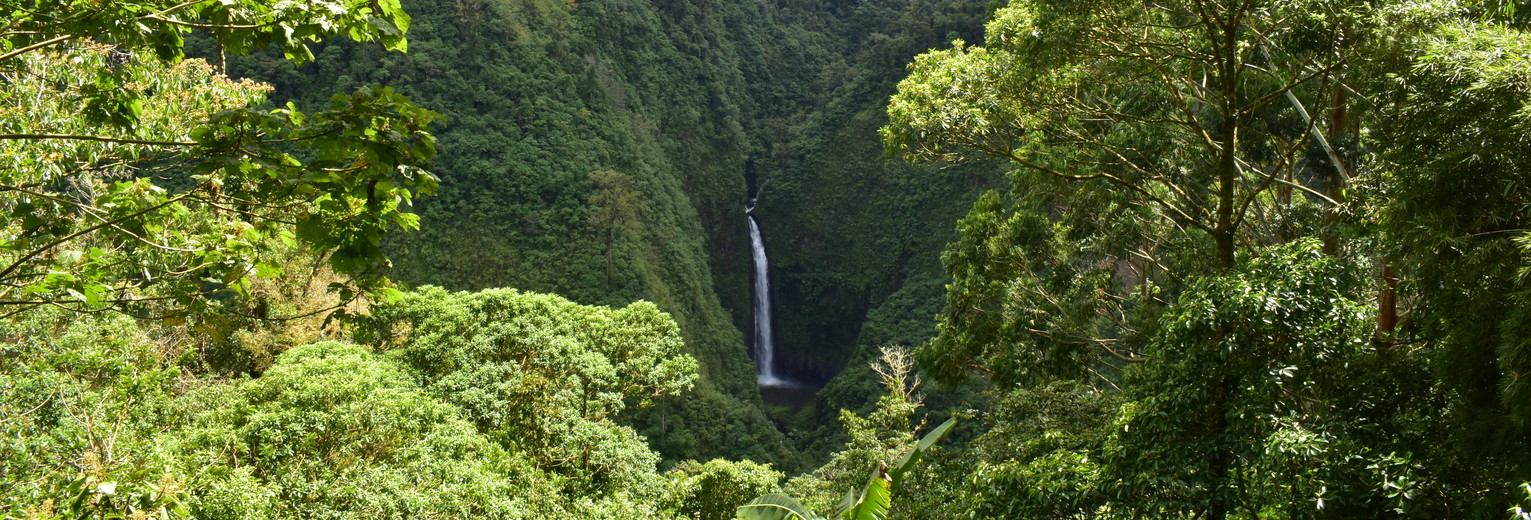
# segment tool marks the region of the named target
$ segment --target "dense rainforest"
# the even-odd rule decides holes
[[[1531,518],[1531,179],[1531,2],[1516,0],[1057,1],[1053,0],[126,0],[0,0],[0,370],[0,518],[1209,518]],[[756,379],[765,348],[781,381]]]

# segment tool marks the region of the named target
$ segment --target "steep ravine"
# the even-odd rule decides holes
[[[954,224],[981,192],[999,179],[997,166],[987,165],[943,169],[908,164],[886,156],[876,130],[886,121],[885,105],[912,57],[930,48],[946,46],[955,38],[978,40],[988,3],[970,2],[915,3],[880,7],[862,4],[853,9],[828,9],[820,17],[844,54],[812,74],[817,80],[800,89],[813,104],[782,118],[788,139],[779,145],[777,160],[756,172],[755,184],[764,187],[756,210],[771,258],[778,366],[785,377],[814,386],[824,385],[847,368],[858,350],[877,342],[921,343],[933,333],[933,316],[940,308],[944,278],[938,255],[954,234]],[[888,334],[885,323],[923,323],[924,334]],[[862,398],[827,405],[860,407]],[[917,295],[921,305],[891,304]],[[859,394],[874,398],[877,388],[862,388]]]
[[[911,56],[959,37],[976,41],[988,1],[826,4],[778,0],[463,0],[446,3],[405,0],[413,19],[409,54],[385,53],[374,46],[339,43],[315,47],[316,61],[296,69],[275,57],[232,58],[229,73],[273,83],[281,95],[321,107],[330,92],[382,81],[445,117],[438,128],[440,195],[419,202],[423,231],[390,242],[396,278],[411,285],[433,284],[455,289],[507,287],[555,293],[585,304],[621,305],[640,298],[655,301],[680,323],[689,353],[699,359],[702,376],[693,392],[628,418],[670,460],[724,456],[800,466],[803,462],[763,413],[750,349],[752,332],[750,232],[738,209],[749,194],[763,194],[755,211],[770,254],[777,367],[783,377],[817,387],[830,381],[860,349],[889,338],[912,343],[924,340],[917,332],[889,334],[884,323],[928,332],[942,281],[938,256],[956,221],[990,177],[981,168],[946,170],[909,166],[884,157],[876,134],[886,100]],[[832,423],[833,408],[859,406],[877,392],[863,384],[839,383],[818,409]]]

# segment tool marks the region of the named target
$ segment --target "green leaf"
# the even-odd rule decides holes
[[[954,427],[956,419],[950,418],[925,435],[918,443],[903,455],[892,467],[889,471],[895,491],[909,470],[922,456],[926,451],[943,437]]]
[[[75,283],[77,279],[73,274],[67,272],[57,271],[53,271],[46,274],[43,285],[47,287],[56,287]]]
[[[89,284],[84,287],[84,299],[89,306],[98,306],[104,301],[104,296],[110,292],[110,287],[100,284]]]
[[[390,287],[385,287],[378,290],[375,297],[386,303],[392,304],[397,303],[404,297],[404,293],[397,289]]]
[[[770,493],[759,497],[747,504],[738,508],[735,518],[743,520],[785,520],[794,518],[804,520],[822,520],[822,516],[816,515],[795,499],[787,495],[779,493]]]
[[[869,480],[859,499],[853,508],[843,513],[841,517],[846,520],[885,520],[891,505],[891,477],[885,473],[885,468],[880,465]]]

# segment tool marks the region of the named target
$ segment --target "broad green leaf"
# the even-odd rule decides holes
[[[858,501],[853,508],[843,513],[841,517],[846,520],[886,520],[891,504],[891,481],[883,466],[880,465],[869,480]]]
[[[771,493],[762,496],[739,508],[735,517],[742,520],[786,520],[790,519],[809,520],[820,520],[824,518],[813,513],[795,499],[784,494],[776,493]]]
[[[954,427],[956,419],[952,417],[929,432],[913,447],[902,456],[891,468],[889,472],[894,490],[897,490],[904,477],[910,469],[922,456],[926,451],[943,437]]]

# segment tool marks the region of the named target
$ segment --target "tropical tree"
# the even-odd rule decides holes
[[[955,424],[956,419],[949,419],[920,438],[919,442],[907,448],[894,463],[879,460],[863,488],[852,488],[834,511],[833,516],[849,520],[883,520],[890,517],[894,497],[905,482],[910,470],[929,449],[950,431]],[[737,518],[745,520],[825,520],[824,516],[816,514],[791,496],[779,493],[765,494],[738,508]]]
[[[641,192],[637,190],[633,179],[628,175],[612,170],[596,170],[589,173],[588,178],[594,187],[589,199],[592,208],[589,220],[590,225],[602,236],[606,253],[606,273],[609,284],[612,276],[613,263],[619,240],[633,240],[634,235],[643,229],[642,212],[645,210]]]
[[[749,520],[817,520],[825,517],[812,512],[816,510],[833,511],[830,516],[852,520],[882,519],[908,509],[896,508],[892,497],[905,495],[911,469],[932,447],[954,427],[957,419],[951,418],[930,430],[916,442],[910,416],[922,405],[921,382],[915,370],[914,360],[904,346],[882,346],[880,358],[869,365],[888,393],[879,399],[876,410],[864,417],[847,410],[841,410],[840,418],[850,436],[843,450],[834,454],[829,462],[811,473],[791,479],[785,493],[768,493],[738,508],[738,518]],[[869,464],[872,468],[870,478],[866,471]]]
[[[890,123],[882,131],[890,152],[910,159],[956,161],[995,157],[1011,159],[1018,182],[1034,183],[1037,175],[1074,181],[1084,189],[1117,193],[1112,202],[1146,209],[1165,225],[1211,239],[1217,268],[1233,268],[1242,230],[1258,213],[1261,196],[1277,185],[1308,189],[1293,182],[1316,127],[1302,98],[1325,100],[1319,93],[1335,89],[1333,77],[1342,57],[1334,51],[1359,12],[1341,1],[1225,3],[1192,0],[1146,4],[1104,0],[1089,2],[1027,2],[1000,9],[988,26],[984,47],[958,42],[954,49],[920,55],[889,106]]]
[[[1269,248],[1245,259],[1234,273],[1196,280],[1182,293],[1176,306],[1163,316],[1143,363],[1130,367],[1121,379],[1125,401],[1102,449],[1102,478],[1107,496],[1130,497],[1113,501],[1136,513],[1154,516],[1202,514],[1224,518],[1356,516],[1386,508],[1415,513],[1422,494],[1436,493],[1433,469],[1416,467],[1410,457],[1424,451],[1425,431],[1418,422],[1441,408],[1439,401],[1430,399],[1417,366],[1380,364],[1370,333],[1362,264],[1324,254],[1320,240],[1305,239]],[[1411,485],[1408,499],[1397,499],[1389,485]]]
[[[1190,1],[1144,4],[1129,2],[1024,2],[999,9],[987,29],[985,46],[964,44],[919,56],[889,106],[890,123],[882,130],[889,152],[909,159],[959,162],[997,157],[1011,160],[1012,189],[1007,197],[985,196],[962,223],[964,237],[944,257],[953,280],[938,339],[920,354],[938,379],[949,382],[971,374],[997,377],[1001,383],[1036,377],[1092,377],[1105,384],[1125,364],[1140,362],[1157,318],[1188,278],[1235,268],[1238,249],[1285,240],[1316,227],[1319,206],[1335,206],[1321,182],[1337,164],[1316,118],[1330,104],[1345,55],[1336,52],[1350,27],[1363,25],[1365,12],[1342,2],[1212,2]]]
[[[356,338],[410,366],[418,382],[440,399],[461,408],[483,433],[510,449],[526,452],[541,469],[558,471],[593,489],[635,489],[639,480],[652,478],[657,458],[631,428],[616,424],[617,415],[630,406],[644,407],[689,388],[696,379],[697,361],[681,352],[682,342],[675,322],[649,302],[638,302],[621,309],[581,306],[560,297],[503,289],[456,293],[429,286],[371,306],[370,315],[357,323]]]
[[[328,108],[307,115],[292,106],[262,110],[266,88],[245,82],[231,82],[198,60],[182,61],[186,33],[205,32],[227,52],[247,52],[275,42],[294,63],[312,58],[304,44],[342,34],[359,41],[380,40],[391,49],[403,50],[408,20],[396,1],[351,1],[311,3],[236,1],[65,3],[6,3],[0,42],[0,205],[9,215],[0,239],[0,301],[11,313],[47,304],[82,310],[110,308],[183,322],[184,311],[222,304],[213,294],[245,292],[252,277],[279,273],[282,253],[298,247],[327,257],[335,270],[367,287],[379,286],[386,263],[378,244],[388,227],[414,228],[417,220],[406,211],[414,194],[432,192],[437,181],[427,170],[436,150],[427,128],[434,116],[386,87],[365,87],[333,98]]]
[[[191,481],[196,517],[237,519],[343,517],[364,512],[382,518],[461,517],[518,518],[557,495],[523,456],[508,452],[482,434],[451,405],[433,398],[412,379],[404,366],[355,345],[327,342],[298,347],[283,353],[261,379],[205,387],[178,400],[179,419],[165,423],[169,431],[155,438],[158,465]]]
[[[6,490],[0,498],[0,518],[102,518],[143,513],[171,518],[187,518],[184,475],[176,475],[148,462],[155,445],[151,439],[168,421],[180,371],[173,363],[175,354],[135,327],[133,320],[120,314],[79,315],[59,309],[45,309],[0,321],[0,334],[7,338],[0,350],[0,487]]]
[[[1360,207],[1399,279],[1400,316],[1397,331],[1384,337],[1389,358],[1426,365],[1453,403],[1442,423],[1453,439],[1454,453],[1442,454],[1443,463],[1474,470],[1459,476],[1474,488],[1493,491],[1476,504],[1488,512],[1519,495],[1515,485],[1529,478],[1523,462],[1531,453],[1531,387],[1523,376],[1531,365],[1531,344],[1528,340],[1527,246],[1531,221],[1525,210],[1531,191],[1524,174],[1531,166],[1531,107],[1531,31],[1527,30],[1524,3],[1510,2],[1437,2],[1396,9],[1389,25],[1414,29],[1380,41],[1377,66],[1393,71],[1366,87],[1376,95],[1375,161],[1365,166]]]
[[[779,489],[783,474],[766,465],[748,461],[731,461],[723,459],[716,459],[703,463],[692,461],[683,461],[665,474],[669,482],[671,499],[676,503],[675,509],[682,517],[702,520],[728,520],[734,518],[738,507],[762,495]]]
[[[1489,515],[1517,498],[1526,444],[1521,333],[1524,256],[1521,210],[1526,100],[1524,24],[1505,3],[1181,2],[1147,4],[1038,2],[1000,9],[983,45],[924,55],[894,98],[884,135],[892,152],[918,159],[1008,158],[1015,166],[1012,191],[980,199],[945,258],[953,277],[938,339],[919,353],[942,381],[977,375],[1005,386],[1078,378],[1103,391],[1120,391],[1125,402],[1110,437],[1066,448],[1093,468],[1073,478],[1086,486],[1073,502],[1015,501],[1010,506],[1096,515],[1098,507],[1135,514],[1208,517],[1317,516],[1384,509],[1425,516],[1456,508]],[[1050,466],[1045,456],[1024,452],[1002,466],[1015,474]],[[1367,290],[1376,290],[1377,314],[1366,312]],[[1323,237],[1322,248],[1303,235]]]

